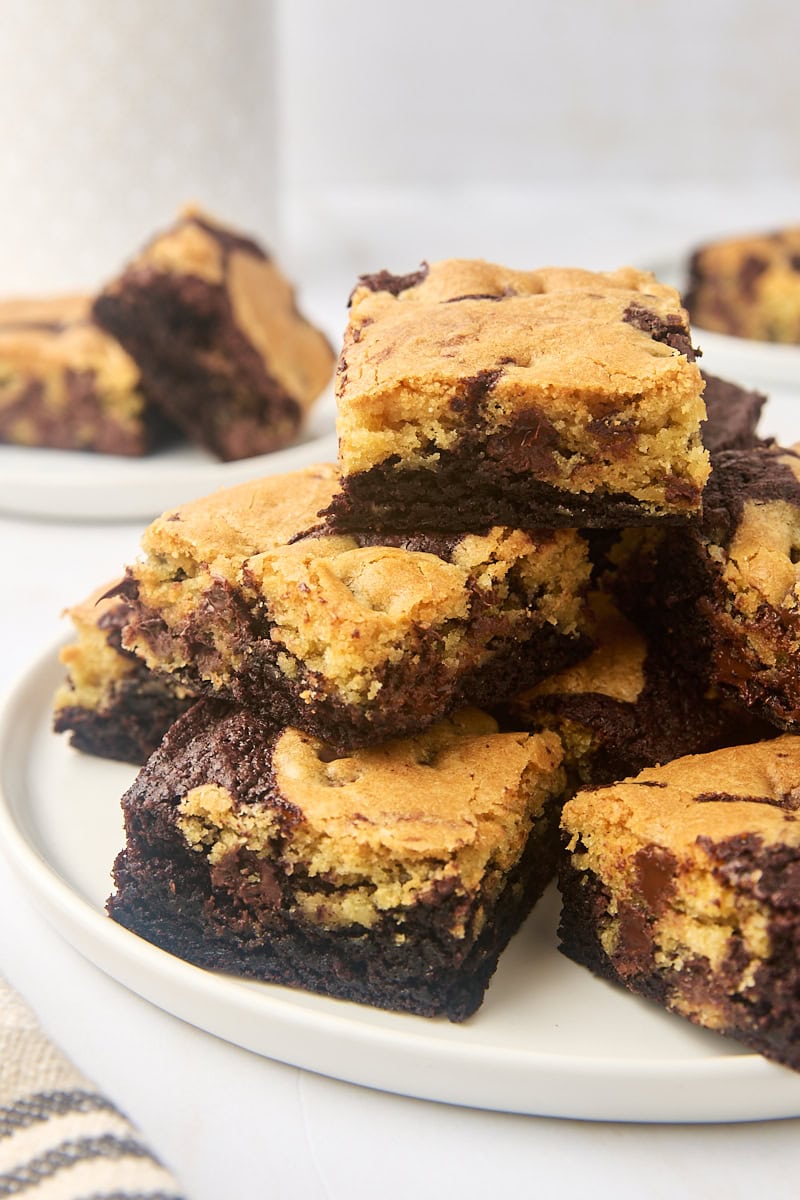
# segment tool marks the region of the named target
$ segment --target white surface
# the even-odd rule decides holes
[[[800,1074],[781,1068],[597,980],[556,951],[557,896],[551,891],[505,954],[480,1011],[462,1025],[395,1014],[200,970],[163,952],[111,922],[104,913],[113,862],[124,841],[118,798],[135,777],[135,769],[77,753],[51,731],[53,694],[63,674],[54,648],[19,682],[0,722],[0,831],[6,854],[44,913],[77,949],[115,978],[177,1016],[255,1052],[356,1083],[423,1098],[506,1111],[594,1119],[672,1121],[746,1120],[800,1115]]]
[[[49,1034],[139,1125],[154,1149],[174,1168],[191,1200],[238,1200],[257,1195],[287,1200],[438,1199],[446,1193],[473,1200],[499,1192],[608,1200],[719,1200],[749,1200],[755,1193],[795,1200],[800,1159],[800,1120],[699,1126],[590,1123],[482,1111],[409,1099],[337,1081],[249,1053],[180,1021],[121,986],[75,951],[34,908],[0,847],[0,968],[34,1006]],[[670,255],[717,228],[770,226],[796,209],[796,193],[764,186],[759,192],[680,186],[654,191],[643,185],[612,190],[550,187],[523,195],[497,188],[464,196],[457,188],[420,196],[342,193],[330,204],[313,195],[290,210],[291,261],[303,267],[321,319],[329,302],[330,329],[342,326],[343,300],[357,272],[388,266],[401,271],[452,250],[530,266],[562,262],[608,267]],[[4,683],[25,670],[44,648],[58,612],[116,574],[136,554],[140,524],[56,523],[0,516],[0,648]],[[767,423],[793,417],[794,406],[789,392],[768,412]]]
[[[590,192],[600,183],[642,181],[657,186],[691,178],[712,183],[799,180],[800,148],[795,130],[800,86],[796,63],[797,12],[790,0],[721,0],[634,5],[630,0],[533,0],[496,0],[490,5],[472,0],[404,0],[402,7],[359,0],[284,0],[278,6],[282,152],[286,183],[312,192],[329,185],[481,184],[494,179],[509,187],[576,180]]]
[[[0,511],[26,516],[62,519],[148,522],[166,509],[216,490],[269,474],[292,471],[307,465],[335,460],[337,451],[332,398],[328,393],[319,402],[303,435],[296,444],[264,456],[223,463],[191,445],[175,445],[145,457],[138,458],[0,445]]]
[[[172,223],[179,207],[193,200],[274,246],[278,175],[275,43],[272,35],[273,5],[269,0],[236,0],[235,11],[226,0],[145,0],[109,5],[103,0],[72,0],[64,5],[48,0],[2,0],[3,35],[0,39],[0,111],[6,116],[0,199],[0,251],[3,293],[94,289],[117,273],[154,233]]]

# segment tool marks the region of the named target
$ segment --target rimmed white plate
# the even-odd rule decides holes
[[[42,518],[106,521],[138,520],[147,521],[171,507],[222,488],[265,475],[291,471],[314,463],[335,460],[337,452],[333,398],[328,394],[319,401],[300,440],[291,446],[266,455],[225,463],[188,444],[174,445],[146,457],[136,458],[0,445],[0,512]]]
[[[693,322],[693,342],[702,352],[701,366],[708,371],[744,385],[768,390],[774,386],[800,389],[800,346],[758,341],[711,332]],[[659,280],[675,287],[683,294],[688,284],[689,253],[655,263],[649,266]]]
[[[135,775],[132,768],[78,754],[50,731],[50,705],[61,671],[54,647],[28,672],[8,699],[0,726],[0,845],[24,886],[57,930],[92,962],[146,999],[196,1026],[257,1053],[351,1082],[416,1097],[503,1111],[604,1120],[688,1122],[736,1121],[800,1115],[800,1076],[603,983],[561,956],[556,949],[557,897],[551,891],[506,951],[480,1011],[463,1025],[399,1015],[203,971],[166,954],[113,923],[104,913],[113,859],[124,841],[118,799]]]

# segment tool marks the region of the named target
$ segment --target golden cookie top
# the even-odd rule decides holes
[[[706,838],[713,842],[753,835],[768,845],[782,843],[800,846],[800,736],[785,735],[772,740],[681,758],[666,765],[645,770],[634,778],[597,790],[578,793],[564,808],[563,826],[576,836],[602,839],[613,830],[624,829],[625,848],[614,834],[606,844],[609,854],[627,853],[627,845],[655,844],[682,859],[700,853],[698,839]]]
[[[433,264],[399,292],[380,286],[383,276],[366,277],[351,296],[350,322],[339,389],[349,397],[394,383],[400,386],[427,379],[455,382],[491,369],[501,372],[491,391],[499,409],[523,406],[531,389],[558,389],[598,406],[602,396],[628,395],[645,381],[687,377],[698,395],[702,390],[698,369],[672,346],[656,340],[636,323],[641,309],[687,334],[689,326],[677,291],[630,267],[607,273],[565,268],[519,271],[477,260],[447,260]]]

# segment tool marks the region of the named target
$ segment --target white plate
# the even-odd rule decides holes
[[[296,444],[270,454],[224,463],[190,444],[179,444],[140,458],[0,445],[0,511],[19,515],[60,519],[149,521],[167,509],[217,489],[273,473],[295,470],[307,465],[336,459],[337,451],[333,398],[328,392],[317,403],[302,437]]]
[[[0,727],[0,844],[26,887],[54,926],[91,961],[148,1000],[199,1027],[257,1053],[345,1080],[411,1096],[503,1111],[606,1120],[661,1121],[733,1121],[800,1115],[800,1075],[770,1063],[600,981],[556,951],[557,899],[551,891],[504,954],[481,1011],[462,1025],[393,1014],[200,970],[163,952],[110,921],[104,914],[112,863],[124,840],[118,799],[135,774],[130,767],[77,754],[50,731],[50,700],[62,673],[54,648],[28,673],[10,697]]]
[[[769,390],[776,386],[800,389],[800,346],[766,342],[716,333],[692,323],[693,343],[702,351],[701,366],[710,372],[746,386]],[[677,288],[683,295],[688,285],[689,257],[688,253],[649,266],[659,280]]]

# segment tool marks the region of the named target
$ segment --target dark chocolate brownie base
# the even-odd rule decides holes
[[[145,267],[117,294],[102,294],[95,303],[94,314],[97,323],[113,334],[137,363],[150,398],[191,440],[224,460],[235,460],[273,451],[293,440],[302,420],[301,408],[265,370],[261,358],[237,330],[227,297],[223,290],[192,276],[163,276]]]
[[[524,529],[543,527],[613,528],[657,524],[686,524],[692,516],[651,510],[630,495],[602,492],[572,494],[536,479],[536,431],[524,425],[500,435],[490,449],[476,441],[457,450],[439,452],[436,471],[400,469],[397,456],[369,470],[342,478],[342,490],[323,514],[335,529],[351,532],[368,527],[388,533],[410,530],[449,532],[482,532],[495,524]],[[689,505],[699,502],[699,491],[677,478],[672,483],[673,496]]]
[[[785,847],[763,848],[756,837],[734,839],[714,847],[719,875],[728,877],[739,887],[751,887],[774,903],[770,927],[772,953],[756,970],[754,986],[743,996],[732,988],[724,994],[725,966],[713,977],[706,959],[687,962],[678,978],[681,995],[700,1002],[711,1000],[721,1013],[725,1024],[716,1030],[757,1052],[796,1070],[800,1069],[800,970],[796,965],[800,958],[800,861],[795,850]],[[598,976],[670,1009],[673,990],[679,985],[674,975],[656,966],[645,916],[635,910],[620,913],[620,950],[613,960],[604,950],[599,937],[608,909],[609,895],[594,873],[573,869],[565,858],[559,867],[559,885],[564,902],[558,931],[560,951]],[[741,976],[741,947],[735,944],[730,947],[731,979]]]
[[[57,710],[54,719],[54,732],[70,734],[70,743],[76,750],[99,757],[112,759],[138,765],[143,765],[160,743],[166,731],[193,701],[172,696],[158,681],[125,680],[118,685],[105,710],[100,711],[68,706]]]
[[[739,707],[708,698],[695,678],[688,674],[658,668],[649,672],[645,663],[646,682],[644,691],[635,705],[595,693],[549,695],[542,698],[542,710],[554,718],[552,725],[546,721],[534,727],[559,728],[558,721],[568,721],[590,730],[597,741],[596,749],[582,762],[578,786],[603,786],[639,773],[643,769],[687,755],[704,753],[729,746],[743,744],[774,736],[774,728]],[[497,715],[503,728],[516,728],[520,723],[501,710]]]
[[[429,1017],[443,1015],[458,1023],[479,1009],[499,956],[546,887],[555,870],[556,853],[537,841],[527,858],[510,877],[491,920],[465,956],[458,958],[458,947],[445,928],[453,913],[447,905],[427,909],[420,904],[413,934],[406,930],[403,945],[396,945],[397,927],[388,913],[383,929],[367,932],[361,929],[323,930],[278,915],[264,935],[250,936],[234,912],[226,911],[189,858],[160,857],[150,846],[140,854],[125,850],[116,861],[114,874],[118,894],[109,900],[108,911],[114,920],[156,945],[196,965],[386,1009]]]
[[[750,390],[702,371],[706,384],[704,396],[708,418],[702,429],[703,442],[712,459],[722,451],[748,449],[758,444],[759,440],[756,430],[767,397],[759,392]]]

